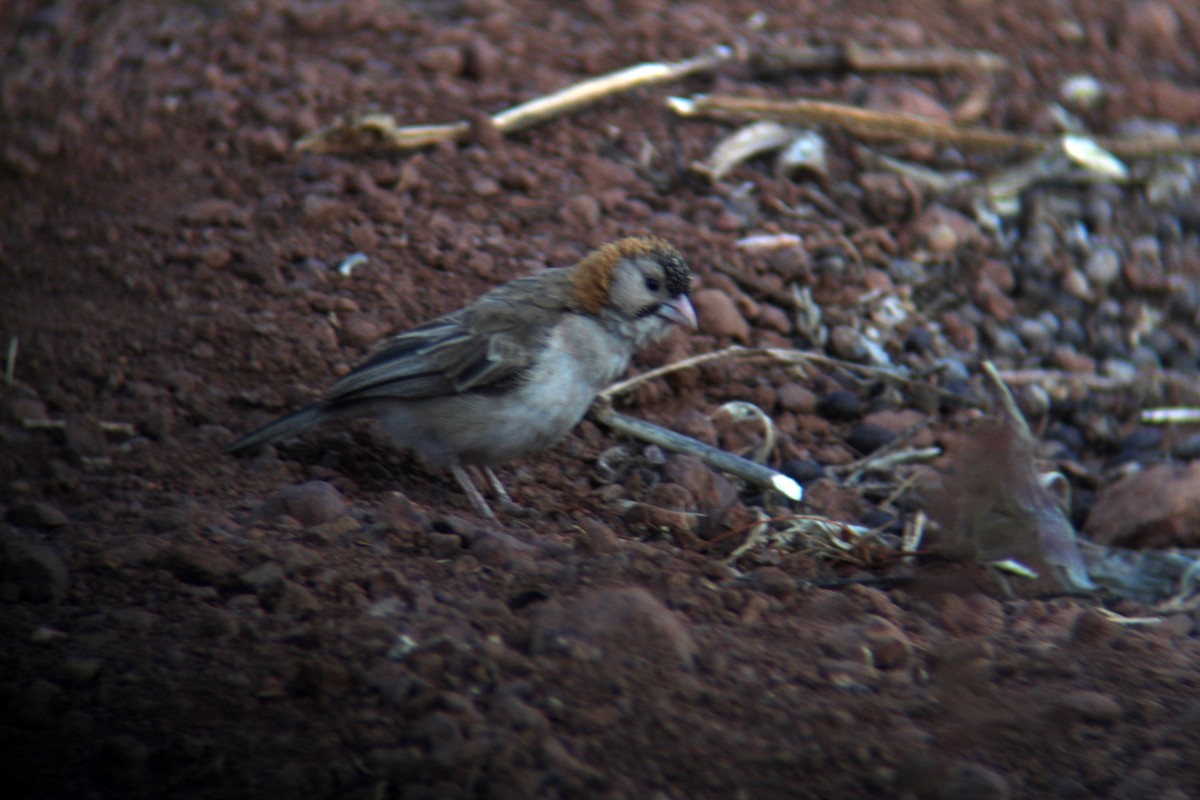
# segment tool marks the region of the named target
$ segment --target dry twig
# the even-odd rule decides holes
[[[557,92],[528,101],[493,115],[490,121],[501,134],[511,133],[569,113],[617,94],[636,88],[660,84],[713,68],[733,57],[733,51],[727,47],[716,47],[704,55],[680,62],[639,64],[605,75],[579,82]],[[438,125],[398,126],[391,114],[371,113],[359,116],[349,116],[304,136],[296,144],[297,150],[321,153],[353,152],[368,149],[414,149],[445,141],[460,141],[470,133],[470,123],[463,121]]]
[[[865,139],[884,141],[928,140],[964,147],[1034,151],[1053,145],[1060,137],[1013,133],[994,129],[962,126],[904,113],[876,111],[836,102],[807,99],[776,100],[722,95],[698,95],[690,98],[671,97],[667,101],[668,107],[684,117],[706,117],[729,120],[771,120],[783,123],[832,126],[846,130]],[[1200,155],[1200,136],[1135,138],[1089,137],[1100,148],[1120,158],[1131,158],[1173,154]]]

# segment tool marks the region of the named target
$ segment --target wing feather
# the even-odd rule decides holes
[[[533,277],[517,280],[481,297],[475,304],[388,339],[368,359],[333,385],[322,401],[323,407],[330,408],[373,398],[422,399],[471,392],[485,393],[503,390],[523,380],[549,336],[553,325],[568,311],[565,292],[556,290],[566,279],[556,269]]]

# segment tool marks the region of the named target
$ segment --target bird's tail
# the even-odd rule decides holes
[[[315,404],[276,420],[242,437],[226,447],[226,452],[233,454],[252,451],[285,438],[322,419],[326,413]]]

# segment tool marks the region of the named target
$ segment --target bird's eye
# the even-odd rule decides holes
[[[652,293],[658,292],[660,288],[660,283],[658,279],[649,276],[645,278],[645,288]]]

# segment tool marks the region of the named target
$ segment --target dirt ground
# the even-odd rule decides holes
[[[1136,121],[1187,132],[1200,121],[1200,7],[1186,0],[943,0],[670,4],[659,0],[362,2],[9,2],[0,11],[0,340],[14,379],[0,387],[0,755],[10,798],[842,798],[1184,798],[1200,796],[1200,650],[1194,613],[1128,626],[1153,611],[1128,601],[1021,591],[1014,598],[977,565],[929,558],[909,565],[880,552],[842,553],[778,536],[731,560],[761,508],[776,518],[805,512],[900,534],[925,501],[887,476],[852,480],[846,466],[903,431],[913,446],[948,446],[986,408],[977,362],[1087,376],[1146,375],[1113,392],[1025,388],[1018,398],[1074,489],[1073,520],[1082,527],[1110,487],[1139,468],[1197,457],[1186,428],[1167,435],[1137,423],[1145,404],[1196,401],[1155,382],[1158,370],[1193,375],[1200,346],[1200,250],[1193,160],[1169,161],[1166,199],[1142,185],[1051,186],[993,232],[956,201],[878,167],[860,139],[828,129],[828,175],[786,174],[758,157],[714,184],[690,170],[735,124],[675,117],[663,99],[702,93],[803,96],[952,117],[1013,131],[1053,133],[1062,108],[1095,134],[1117,133]],[[620,410],[736,449],[758,435],[716,412],[728,400],[752,401],[775,418],[780,439],[769,460],[806,484],[807,502],[794,506],[586,422],[561,445],[500,470],[516,499],[541,517],[478,520],[448,475],[377,441],[359,424],[329,427],[250,459],[221,452],[233,438],[312,398],[382,335],[441,314],[505,280],[572,261],[607,240],[650,232],[674,242],[693,265],[702,327],[643,353],[638,370],[735,343],[799,348],[870,364],[875,352],[913,378],[901,384],[852,370],[722,362],[646,384]],[[502,139],[482,115],[641,60],[683,60],[722,43],[752,55],[780,46],[851,43],[877,48],[983,48],[1011,62],[992,76],[772,70],[750,57],[666,86],[644,89]],[[407,124],[474,120],[471,139],[410,153],[297,154],[292,142],[340,115],[377,107]],[[872,148],[929,169],[994,174],[1014,155],[914,142]],[[1064,101],[1063,82],[1079,74],[1099,80],[1101,102]],[[799,246],[754,251],[737,243],[754,234],[799,234]],[[797,291],[809,291],[825,316],[805,327]],[[1195,545],[1194,529],[1175,518],[1169,542]]]

